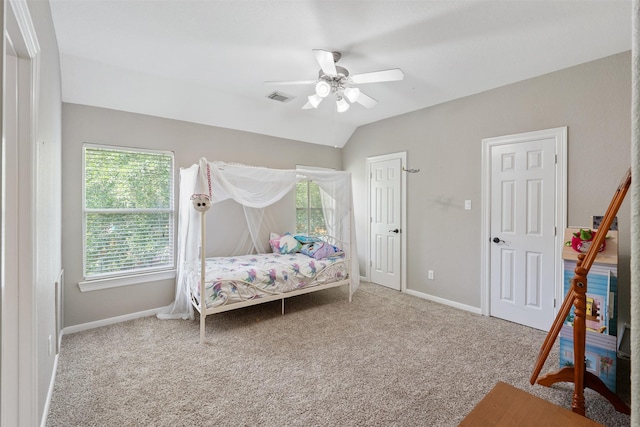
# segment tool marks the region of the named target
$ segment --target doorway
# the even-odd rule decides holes
[[[17,0],[4,3],[5,31],[2,58],[4,66],[4,92],[2,96],[3,125],[2,130],[2,168],[0,175],[1,230],[3,241],[0,251],[0,278],[3,290],[0,301],[1,318],[0,329],[1,356],[0,361],[0,425],[39,425],[38,402],[37,365],[38,347],[36,329],[36,308],[35,291],[36,275],[34,267],[37,263],[35,240],[37,225],[34,218],[36,146],[35,141],[39,55],[40,49],[26,1]]]
[[[482,224],[482,313],[542,330],[549,330],[557,311],[557,303],[562,300],[562,264],[561,257],[563,233],[566,226],[566,163],[567,127],[483,139]]]
[[[369,233],[368,231],[367,274],[370,281],[403,292],[406,288],[406,177],[403,172],[406,168],[406,152],[402,152],[367,158]]]

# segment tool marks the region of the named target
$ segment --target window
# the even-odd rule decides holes
[[[170,269],[174,268],[174,166],[173,153],[167,152],[119,148],[85,144],[83,151],[84,171],[83,187],[84,279],[97,279]]]
[[[327,235],[327,228],[325,218],[325,212],[323,208],[320,188],[317,183],[309,180],[302,180],[297,183],[296,190],[296,233],[308,235]],[[298,166],[297,169],[318,170],[332,170],[323,168],[316,167]]]
[[[303,180],[297,183],[296,190],[296,233],[307,235],[323,235],[327,233],[321,199],[319,186],[314,182],[307,180]]]

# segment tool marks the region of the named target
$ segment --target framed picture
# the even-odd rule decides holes
[[[603,219],[603,216],[593,216],[592,219],[592,228],[594,229],[598,229]],[[617,231],[618,229],[618,222],[617,217],[614,217],[613,221],[610,227],[610,230]]]

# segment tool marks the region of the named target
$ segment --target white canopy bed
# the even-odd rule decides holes
[[[200,342],[204,341],[206,316],[212,314],[280,299],[284,315],[284,298],[339,286],[349,286],[349,301],[360,283],[353,223],[351,176],[349,172],[318,170],[282,170],[206,161],[203,157],[199,163],[180,170],[176,293],[175,301],[157,315],[162,319],[194,319],[196,310],[200,315]],[[295,210],[290,204],[273,213],[274,206],[294,190],[300,180],[309,180],[319,185],[327,236],[317,237],[292,235],[293,230],[277,230],[273,224],[285,212]],[[210,214],[230,209],[229,199],[239,204],[246,220],[241,222],[248,245],[236,244],[232,250],[227,237],[212,239],[207,234],[207,216],[215,229],[226,232],[228,228],[237,228],[238,209],[226,220],[212,218]],[[223,252],[226,256],[210,256],[221,252],[220,247],[225,242],[228,247]]]

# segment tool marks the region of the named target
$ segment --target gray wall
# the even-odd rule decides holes
[[[361,271],[365,273],[367,231],[366,212],[366,157],[406,150],[408,167],[421,169],[420,173],[408,175],[407,180],[407,287],[418,292],[478,308],[481,304],[480,274],[481,196],[481,139],[564,126],[568,126],[568,225],[591,226],[591,216],[604,214],[621,179],[629,167],[631,116],[631,55],[627,52],[553,73],[360,127],[351,138],[343,150],[343,166],[352,173]],[[626,199],[619,212],[620,235],[619,262],[620,303],[619,318],[629,320],[630,204]],[[464,211],[464,199],[472,199],[472,211]],[[435,270],[435,280],[426,280],[426,269]]]
[[[82,146],[86,142],[117,146],[147,148],[173,151],[175,155],[176,169],[194,164],[203,156],[208,159],[285,169],[293,169],[297,164],[342,169],[342,150],[330,147],[304,143],[256,134],[118,111],[73,104],[62,104],[62,133],[64,142],[62,151],[63,219],[62,259],[65,271],[65,326],[71,326],[161,307],[169,304],[174,298],[174,280],[169,280],[81,293],[77,284],[82,278]]]

